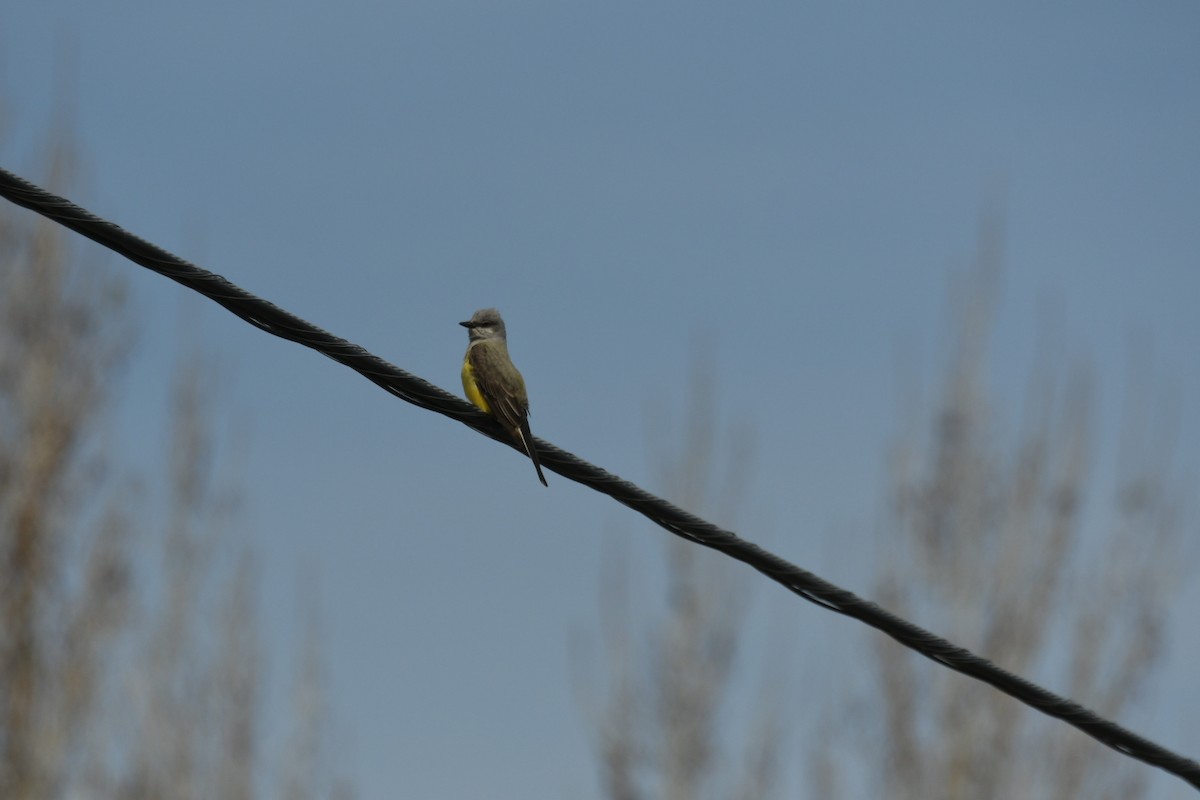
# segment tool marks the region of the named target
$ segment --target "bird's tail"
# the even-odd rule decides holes
[[[520,423],[520,427],[515,430],[516,436],[522,445],[525,451],[532,461],[534,465],[539,479],[544,486],[548,486],[541,467],[537,450],[533,442],[533,438],[528,421],[523,418]]]

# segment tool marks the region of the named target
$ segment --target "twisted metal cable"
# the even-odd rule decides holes
[[[988,684],[1039,711],[1074,726],[1113,749],[1176,775],[1200,790],[1200,765],[931,633],[783,559],[541,439],[535,439],[543,465],[558,474],[610,496],[674,534],[742,561],[806,600],[872,626],[925,657]],[[498,424],[464,400],[393,365],[354,344],[329,333],[253,295],[221,277],[185,261],[1,168],[0,195],[99,243],[130,260],[201,293],[249,323],[273,335],[302,344],[350,368],[387,391],[419,407],[450,417],[497,441],[519,449]]]

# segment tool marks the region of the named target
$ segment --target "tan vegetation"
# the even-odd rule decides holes
[[[892,459],[889,509],[880,527],[878,596],[884,605],[1015,672],[1045,684],[1110,718],[1126,719],[1161,656],[1168,603],[1178,590],[1185,555],[1187,491],[1173,459],[1171,414],[1142,395],[1126,405],[1125,428],[1118,443],[1093,423],[1094,390],[1086,368],[1064,368],[1062,357],[1043,352],[1031,378],[1014,433],[1006,427],[1014,418],[989,386],[988,356],[1001,262],[999,225],[986,222],[976,267],[964,280],[955,299],[959,322],[945,377],[932,409],[923,411],[901,437]],[[1000,692],[933,665],[884,637],[874,637],[875,675],[873,694],[854,715],[843,713],[852,701],[840,700],[828,713],[853,735],[821,748],[813,774],[818,796],[858,796],[864,776],[871,792],[897,798],[1135,798],[1143,792],[1150,768],[1123,757],[1073,729],[1041,716]],[[1117,447],[1111,486],[1105,471]]]
[[[79,263],[62,228],[8,205],[0,208],[0,796],[8,800],[47,800],[53,798],[255,798],[276,784],[289,800],[335,795],[326,752],[317,746],[287,758],[277,779],[263,773],[260,649],[255,610],[255,571],[246,549],[229,537],[230,502],[217,477],[212,388],[200,359],[185,359],[176,379],[169,434],[139,429],[138,435],[163,440],[164,476],[138,482],[121,462],[122,443],[113,427],[112,393],[133,336],[121,321],[130,315],[120,282],[99,265]],[[327,721],[303,708],[296,721],[296,742],[325,742],[312,733]],[[66,148],[55,148],[47,185],[62,187],[71,174]],[[309,644],[306,658],[316,664],[316,648]]]
[[[956,315],[945,373],[929,404],[917,402],[891,456],[889,493],[878,529],[879,576],[874,598],[917,623],[1119,721],[1128,718],[1163,652],[1167,609],[1195,552],[1187,546],[1189,492],[1173,449],[1176,418],[1142,377],[1125,404],[1125,427],[1118,437],[1096,427],[1092,414],[1096,394],[1086,367],[1064,368],[1064,357],[1048,345],[1040,353],[1018,414],[989,384],[989,341],[993,331],[1002,259],[1000,226],[994,215],[985,222],[976,266],[962,276],[950,303]],[[762,714],[737,745],[722,712],[737,695],[730,669],[741,646],[746,594],[735,567],[695,546],[673,541],[668,545],[667,598],[660,616],[629,612],[629,571],[622,566],[604,575],[603,616],[609,679],[593,717],[603,796],[614,799],[726,797],[764,798],[780,794],[783,741],[797,741],[807,748],[807,788],[813,797],[966,798],[1129,798],[1143,795],[1151,770],[979,683],[940,667],[871,631],[870,688],[863,696],[804,687],[805,720],[822,720],[813,738],[790,737],[782,715]],[[713,381],[700,370],[680,443],[651,442],[654,453],[671,452],[659,482],[686,508],[733,523],[746,456],[717,447]]]
[[[747,572],[723,557],[684,541],[672,540],[666,544],[666,593],[658,613],[639,607],[636,624],[629,606],[631,571],[620,559],[608,566],[602,589],[603,646],[608,671],[591,706],[603,795],[614,800],[721,798],[765,799],[779,794],[779,757],[783,743],[773,698],[764,690],[756,694],[734,678],[748,602]],[[698,363],[692,367],[682,431],[672,431],[672,416],[666,412],[656,415],[650,451],[662,457],[657,484],[682,507],[733,524],[744,498],[751,462],[751,437],[745,428],[720,433],[711,365]],[[726,716],[731,704],[747,697],[760,709],[749,724],[731,730]]]

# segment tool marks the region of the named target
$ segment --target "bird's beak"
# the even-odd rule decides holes
[[[457,323],[464,327],[469,328],[473,327],[471,322],[469,321],[465,321]]]

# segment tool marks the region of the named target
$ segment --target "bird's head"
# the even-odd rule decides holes
[[[506,340],[506,332],[505,325],[499,312],[493,308],[477,310],[469,320],[458,323],[468,329],[470,341],[486,339]]]

